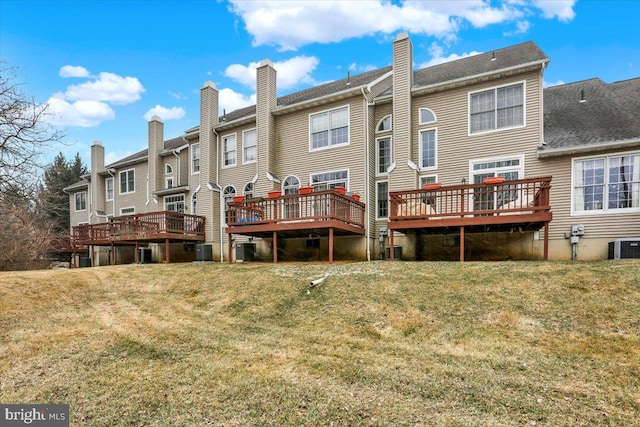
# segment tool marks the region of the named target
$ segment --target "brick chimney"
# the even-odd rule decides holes
[[[275,151],[275,123],[273,115],[271,113],[275,108],[277,103],[276,92],[276,87],[277,73],[271,61],[267,59],[261,61],[256,71],[257,86],[256,101],[257,156],[256,171],[258,175],[258,180],[255,185],[254,191],[257,196],[266,196],[267,192],[276,188],[279,184],[272,182],[267,179],[267,172],[274,174],[276,170]]]
[[[393,44],[393,152],[393,158],[398,166],[390,173],[389,184],[389,190],[394,191],[415,188],[416,184],[416,173],[408,166],[407,160],[412,158],[412,140],[411,136],[412,116],[412,110],[411,89],[413,85],[413,74],[412,45],[407,32],[398,34]]]

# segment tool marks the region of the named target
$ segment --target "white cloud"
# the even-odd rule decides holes
[[[230,10],[242,19],[247,32],[252,35],[254,45],[276,45],[282,50],[294,50],[309,43],[325,43],[338,42],[346,39],[376,34],[387,34],[403,31],[451,40],[465,22],[477,28],[519,20],[532,13],[532,6],[542,11],[543,17],[549,19],[556,18],[565,22],[573,18],[575,14],[573,10],[574,0],[551,1],[547,0],[523,0],[509,1],[497,6],[485,0],[435,1],[406,1],[395,4],[389,1],[317,1],[311,2],[289,1],[249,1],[231,0]],[[365,13],[354,13],[354,9],[367,11]]]
[[[524,21],[517,21],[515,30],[511,31],[508,31],[504,32],[505,37],[506,36],[512,36],[520,34],[523,34],[528,32],[531,26],[530,22],[526,20],[522,20]]]
[[[231,89],[225,88],[219,91],[219,112],[221,116],[226,109],[226,112],[230,112],[240,108],[256,104],[256,95],[254,94],[247,96],[237,92],[236,92]]]
[[[167,91],[168,94],[173,97],[179,100],[187,99],[187,96],[183,95],[181,92],[177,92]]]
[[[542,10],[544,18],[551,19],[557,17],[560,21],[565,22],[571,21],[575,16],[575,11],[573,10],[576,0],[557,0],[553,1],[545,0],[534,0],[534,6]]]
[[[101,72],[95,80],[68,87],[65,93],[65,98],[71,100],[88,100],[105,102],[109,102],[115,104],[128,104],[141,99],[140,94],[146,91],[137,78],[133,77],[123,77],[113,73],[105,72]]]
[[[115,118],[115,113],[108,104],[97,101],[78,101],[71,103],[66,100],[60,94],[56,94],[47,101],[48,107],[47,113],[50,115],[51,123],[56,125],[63,126],[92,127],[97,125],[106,120],[110,120]]]
[[[434,41],[429,48],[429,52],[433,58],[422,63],[418,66],[419,69],[440,64],[475,55],[482,53],[483,52],[474,51],[466,53],[459,54],[453,53],[447,56],[443,56],[444,52],[443,48]]]
[[[108,165],[116,162],[135,153],[137,151],[122,150],[118,150],[116,151],[109,151],[105,153],[105,165]]]
[[[371,71],[380,67],[370,64],[364,65],[358,65],[356,62],[349,64],[348,71],[355,72],[364,72]]]
[[[66,65],[60,68],[59,73],[60,77],[66,78],[73,77],[89,77],[89,71],[83,67],[79,66]]]
[[[144,115],[145,120],[150,121],[153,116],[158,116],[164,121],[169,120],[180,119],[184,117],[186,113],[182,107],[175,107],[169,108],[158,105],[148,110]]]
[[[291,58],[287,60],[273,63],[274,67],[277,71],[277,85],[279,89],[289,89],[295,87],[300,84],[316,84],[315,80],[310,76],[320,62],[315,56],[306,56],[302,55]],[[255,89],[256,83],[256,69],[259,65],[259,62],[252,62],[247,65],[237,64],[232,64],[225,69],[224,75],[250,88]]]
[[[543,80],[543,87],[545,88],[554,86],[563,85],[565,84],[565,82],[561,80],[559,80],[555,82],[549,82],[545,80]]]

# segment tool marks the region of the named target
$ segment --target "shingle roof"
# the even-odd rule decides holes
[[[119,166],[125,164],[135,163],[137,160],[142,161],[146,161],[148,157],[148,149],[145,149],[105,166],[106,169]],[[164,141],[164,151],[167,151],[175,149],[187,143],[183,140],[185,139],[181,136],[179,137]]]
[[[544,53],[535,43],[529,41],[527,42],[480,54],[467,57],[418,70],[414,74],[414,87],[426,86],[469,77],[476,75],[490,73],[530,63],[541,62],[548,62],[549,58]]]
[[[589,146],[604,143],[640,139],[640,78],[608,84],[597,78],[588,80],[546,88],[544,92],[544,138],[546,145],[541,151],[547,150]]]
[[[63,191],[67,192],[70,191],[77,190],[85,188],[89,185],[89,180],[85,178],[79,181],[64,188]]]

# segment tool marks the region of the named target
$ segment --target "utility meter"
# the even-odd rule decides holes
[[[584,225],[582,224],[578,224],[576,225],[572,225],[571,234],[574,236],[581,236],[585,234]]]

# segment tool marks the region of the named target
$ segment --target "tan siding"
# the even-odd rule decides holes
[[[412,121],[411,110],[412,101],[411,92],[413,71],[411,42],[407,39],[396,40],[393,45],[393,65],[394,69],[393,78],[393,157],[397,167],[390,173],[389,186],[390,192],[415,187],[416,173],[407,166],[407,159],[411,157],[413,143],[411,132],[411,125]]]
[[[116,201],[116,215],[120,215],[120,209],[124,207],[135,207],[135,213],[151,212],[161,210],[161,205],[155,203],[152,198],[149,198],[149,203],[147,207],[147,163],[143,162],[130,167],[125,167],[117,169],[114,175],[114,198]],[[135,193],[120,195],[120,173],[130,169],[135,169]]]
[[[224,137],[231,134],[236,134],[237,148],[237,161],[236,166],[227,168],[220,168],[220,186],[223,188],[228,185],[232,185],[236,188],[237,194],[242,194],[245,184],[252,180],[257,173],[257,163],[243,164],[243,155],[242,150],[243,136],[243,132],[248,130],[255,129],[256,125],[253,123],[241,126],[225,131],[220,134],[220,141]],[[266,176],[260,176],[259,179],[266,180]]]
[[[70,227],[76,226],[82,222],[89,222],[89,209],[82,211],[75,212],[75,193],[86,192],[87,194],[87,205],[89,198],[88,189],[83,189],[85,190],[75,191],[69,195],[70,217]]]

